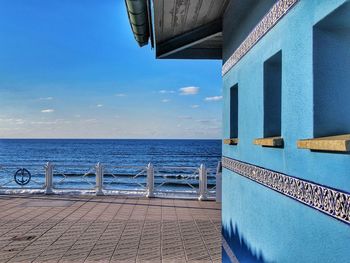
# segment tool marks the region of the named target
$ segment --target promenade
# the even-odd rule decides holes
[[[0,262],[153,262],[221,262],[221,209],[220,204],[210,201],[202,202],[191,200],[167,199],[153,199],[112,196],[77,196],[1,195],[0,200]]]

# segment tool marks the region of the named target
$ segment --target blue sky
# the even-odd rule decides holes
[[[154,53],[150,46],[139,48],[133,37],[127,17],[124,0],[0,0],[0,137],[5,138],[219,138],[221,133],[221,61],[185,60],[156,60]]]

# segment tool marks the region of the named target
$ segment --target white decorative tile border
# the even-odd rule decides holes
[[[269,30],[273,28],[282,17],[300,0],[279,0],[270,10],[263,18],[247,37],[235,51],[225,63],[222,68],[222,75],[224,75],[250,50]]]
[[[223,157],[222,162],[223,167],[249,179],[287,196],[320,211],[350,225],[350,194],[336,189],[331,188],[298,178],[276,172],[256,166],[232,159],[231,158]]]

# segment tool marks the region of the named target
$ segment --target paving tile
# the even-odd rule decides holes
[[[221,216],[220,205],[214,202],[200,202],[191,200],[131,198],[112,196],[97,197],[89,196],[32,196],[0,195],[0,258],[0,262],[51,262],[95,262],[167,262],[171,263],[184,262],[221,262]]]

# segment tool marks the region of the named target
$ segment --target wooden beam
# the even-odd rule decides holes
[[[224,139],[223,142],[224,144],[231,145],[237,145],[238,143],[238,138],[232,138],[228,139]]]
[[[279,137],[275,137],[261,138],[255,139],[253,143],[256,145],[258,145],[268,147],[283,147],[284,143],[284,139],[278,136]]]
[[[345,152],[349,152],[350,150],[350,134],[343,134],[345,135],[341,135],[324,137],[310,139],[298,140],[297,144],[298,148],[322,151],[330,151]]]
[[[222,49],[212,48],[188,48],[175,53],[173,53],[167,56],[162,58],[166,59],[214,59],[221,60],[222,58]]]
[[[178,52],[200,43],[206,40],[221,34],[222,30],[222,20],[218,19],[210,23],[197,28],[180,35],[172,38],[161,43],[156,43],[156,54],[157,58],[166,58],[171,55]]]

